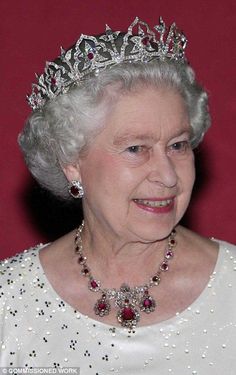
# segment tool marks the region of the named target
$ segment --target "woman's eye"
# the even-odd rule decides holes
[[[189,142],[187,141],[178,141],[180,142],[176,142],[169,146],[169,150],[173,152],[185,152],[189,147]]]
[[[145,146],[137,145],[133,145],[135,146],[131,146],[127,148],[127,151],[131,153],[140,153],[144,151],[145,150]]]

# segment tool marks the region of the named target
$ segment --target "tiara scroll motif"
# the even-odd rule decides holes
[[[161,17],[158,25],[154,26],[154,31],[150,29],[147,23],[137,17],[129,27],[127,33],[123,33],[119,31],[113,31],[107,24],[104,34],[97,36],[90,36],[82,34],[74,46],[66,51],[61,47],[61,55],[53,62],[47,62],[43,75],[36,76],[38,83],[32,83],[32,93],[26,97],[30,107],[34,110],[40,109],[45,105],[47,101],[67,92],[74,85],[78,84],[88,78],[114,65],[124,62],[136,63],[137,62],[149,62],[155,60],[168,60],[185,61],[184,53],[187,42],[185,35],[179,31],[174,22],[168,29]]]

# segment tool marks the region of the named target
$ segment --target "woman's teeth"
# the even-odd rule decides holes
[[[160,201],[156,201],[150,200],[152,201],[139,199],[134,199],[135,202],[139,204],[144,205],[151,207],[164,207],[169,205],[172,201],[171,199]]]

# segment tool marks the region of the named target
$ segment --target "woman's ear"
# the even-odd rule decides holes
[[[68,181],[81,181],[81,177],[79,163],[75,164],[69,164],[65,166],[62,167],[62,169]]]

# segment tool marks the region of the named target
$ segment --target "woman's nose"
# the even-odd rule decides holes
[[[169,188],[176,186],[177,182],[177,176],[174,163],[172,161],[168,156],[166,153],[162,152],[155,155],[152,155],[151,159],[149,160],[150,168],[148,176],[148,180],[152,182],[158,183],[165,186]]]

